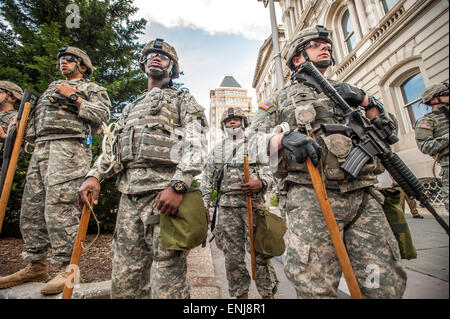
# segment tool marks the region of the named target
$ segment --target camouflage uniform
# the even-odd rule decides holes
[[[51,244],[53,254],[51,262],[56,263],[70,261],[81,212],[77,201],[77,191],[89,169],[92,155],[90,145],[81,144],[89,134],[98,131],[100,125],[108,120],[110,103],[106,90],[100,86],[86,79],[82,78],[68,81],[62,80],[52,82],[48,88],[41,96],[28,125],[26,139],[35,143],[34,151],[28,168],[22,202],[20,224],[25,246],[22,256],[25,260],[30,261],[40,260],[46,256],[47,246]],[[75,88],[83,100],[78,115],[54,105],[49,101],[48,97],[58,95],[54,91],[55,86],[65,82]]]
[[[166,250],[161,244],[159,223],[152,221],[152,216],[160,214],[159,210],[153,207],[154,201],[158,193],[169,186],[170,180],[180,180],[190,185],[195,175],[201,173],[204,162],[201,150],[206,148],[206,140],[203,133],[207,128],[204,110],[189,93],[172,87],[161,88],[157,87],[140,96],[136,101],[126,106],[116,124],[113,133],[118,139],[119,158],[115,163],[108,162],[105,157],[99,158],[87,176],[94,176],[100,181],[117,173],[120,173],[118,190],[122,193],[113,241],[112,251],[113,257],[112,284],[111,298],[189,298],[189,291],[186,281],[186,259],[188,251]],[[103,173],[112,163],[114,168],[108,173]],[[177,135],[184,135],[184,139],[179,140]],[[176,106],[180,107],[179,113]]]
[[[420,151],[431,156],[440,164],[441,168],[440,175],[442,179],[442,186],[441,191],[443,194],[444,202],[447,213],[449,210],[449,199],[448,195],[449,185],[449,121],[448,114],[449,106],[447,105],[440,106],[447,109],[447,115],[439,109],[436,109],[417,120],[414,126],[415,130],[416,141]],[[448,87],[441,85],[436,85],[428,89],[428,91],[444,90],[448,90]],[[425,97],[427,90],[424,90],[423,103],[427,103],[432,96]]]
[[[245,143],[243,138],[234,141],[230,138],[226,138],[217,144],[209,156],[203,174],[201,185],[205,206],[210,202],[211,196],[217,185],[218,172],[224,167],[224,175],[221,185],[217,220],[214,232],[217,247],[224,252],[225,264],[230,296],[241,296],[248,292],[251,280],[245,262],[245,248],[249,249],[248,238],[248,223],[246,199],[239,184],[244,184],[243,156],[247,153],[249,157],[250,178],[264,181],[266,188],[252,196],[252,206],[254,211],[265,206],[264,195],[267,188],[271,186],[272,180],[270,172],[257,163],[257,152],[253,148],[258,142],[245,137]],[[256,263],[256,286],[260,295],[264,297],[273,297],[277,290],[278,281],[273,267],[270,260],[255,251]],[[232,157],[234,147],[237,153]],[[255,212],[253,222],[255,226]]]
[[[287,127],[292,131],[305,132],[309,120],[315,139],[322,148],[323,173],[328,196],[340,231],[343,232],[345,245],[363,296],[367,298],[401,298],[406,286],[406,273],[402,267],[398,244],[391,230],[381,206],[369,190],[378,197],[383,195],[371,187],[378,182],[374,172],[378,164],[371,160],[363,167],[356,178],[352,178],[339,167],[352,148],[352,142],[348,137],[337,134],[325,136],[320,128],[321,123],[343,123],[342,111],[323,93],[319,93],[309,85],[308,77],[300,72],[296,74],[304,79],[300,82],[295,80],[272,98],[262,103],[256,116],[264,119],[258,122],[280,127]],[[278,152],[279,160],[278,170],[274,175],[281,178],[287,191],[287,199],[286,203],[288,227],[285,266],[285,273],[295,288],[299,298],[336,298],[338,286],[342,272],[317,199],[306,165],[297,163],[295,157],[285,147]],[[379,277],[376,286],[371,280],[371,271],[374,267]],[[344,230],[344,226],[349,225],[354,219],[358,211],[362,213],[352,226]],[[317,31],[307,30],[306,34],[313,38]],[[273,136],[268,134],[267,141]],[[330,81],[334,86],[338,82]]]

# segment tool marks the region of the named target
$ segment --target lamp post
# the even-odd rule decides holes
[[[265,7],[269,6],[271,23],[272,36],[272,40],[274,55],[273,60],[274,58],[275,71],[277,82],[277,87],[280,92],[283,89],[284,85],[281,57],[279,42],[277,22],[275,13],[274,0],[257,0],[262,1]]]

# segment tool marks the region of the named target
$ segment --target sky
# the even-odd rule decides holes
[[[138,41],[143,42],[148,42],[156,38],[161,38],[174,47],[178,54],[181,70],[185,73],[176,81],[184,83],[200,105],[204,107],[208,119],[210,103],[209,91],[219,87],[224,75],[232,75],[252,98],[252,105],[255,111],[257,106],[255,89],[251,88],[259,50],[263,43],[271,34],[271,25],[269,8],[264,8],[263,3],[256,0],[153,0],[135,0],[133,5],[140,8],[133,18],[145,18],[147,22],[145,33]],[[279,4],[275,3],[277,14],[277,23],[281,24]]]

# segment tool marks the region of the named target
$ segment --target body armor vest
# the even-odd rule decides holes
[[[320,127],[321,124],[342,123],[343,119],[342,112],[323,92],[319,93],[304,83],[295,83],[285,89],[284,95],[280,99],[279,119],[283,120],[278,122],[288,122],[291,130],[296,130],[305,133],[306,129],[305,121],[302,120],[305,113],[310,112],[315,112],[314,120],[310,124],[316,141],[322,148],[322,161],[324,165],[323,169],[326,180],[331,181],[342,181],[351,179],[353,178],[339,167],[343,163],[353,147],[352,140],[347,136],[340,134],[324,135]],[[306,164],[299,164],[291,152],[283,149],[282,153],[286,160],[286,170],[289,172],[301,172],[308,174]],[[375,177],[373,173],[376,167],[376,162],[371,160],[362,168],[356,179],[368,179],[372,181]],[[330,81],[333,85],[337,82]]]
[[[121,162],[128,167],[148,167],[160,164],[173,165],[178,165],[181,154],[181,148],[173,147],[179,142],[182,137],[182,131],[176,129],[181,126],[177,107],[178,99],[178,91],[173,89],[166,89],[154,88],[144,96],[144,97],[131,105],[125,118],[124,126],[120,132],[119,143]]]

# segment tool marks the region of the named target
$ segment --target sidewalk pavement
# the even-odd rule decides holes
[[[408,275],[408,281],[404,299],[449,299],[449,237],[428,211],[418,205],[419,211],[426,218],[422,219],[413,219],[407,207],[406,217],[418,255],[418,259],[408,260],[402,260]],[[211,247],[208,242],[204,249],[200,246],[192,250],[187,259],[188,266],[187,279],[191,287],[191,299],[220,299],[220,288],[217,279],[211,252]],[[62,294],[51,296],[44,296],[39,293],[44,283],[27,283],[16,287],[0,290],[0,299],[60,299]],[[72,299],[108,299],[110,294],[110,281],[82,284],[78,288],[74,288]],[[449,219],[448,214],[441,206],[437,211],[448,225]],[[349,295],[345,282],[342,278],[339,288],[343,293]],[[282,263],[282,257],[276,259]]]

